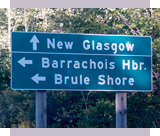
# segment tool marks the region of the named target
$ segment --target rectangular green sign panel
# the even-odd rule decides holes
[[[11,85],[12,89],[21,90],[78,90],[76,91],[82,90],[87,91],[91,90],[100,91],[152,91],[152,58],[151,41],[151,37],[130,36],[108,35],[100,35],[80,34],[48,33],[16,32],[12,32],[11,37],[12,48],[11,55],[12,60],[11,73]]]

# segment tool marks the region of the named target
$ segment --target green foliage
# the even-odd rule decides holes
[[[129,100],[128,98],[128,123],[129,121],[128,127],[141,128],[141,127],[145,128],[149,128],[160,127],[160,110],[159,105],[160,107],[160,101],[159,96],[155,95],[153,95],[146,93],[135,93],[137,94],[133,95],[132,94],[128,96]]]
[[[90,128],[105,127],[114,127],[115,113],[114,114],[115,107],[113,97],[114,97],[114,93],[96,92],[83,92],[75,91],[77,92],[69,91],[64,91],[66,92],[58,91],[47,91],[48,99],[47,104],[48,102],[48,111],[47,109],[48,115],[48,127],[55,127],[55,128],[59,127],[66,128],[71,127],[69,128],[76,127],[81,127],[85,128],[92,127]],[[84,100],[85,98],[87,106],[85,105]]]
[[[91,8],[93,9],[83,8],[29,8],[24,9],[20,8],[15,9],[0,9],[0,127],[18,127],[22,128],[35,127],[35,91],[19,90],[10,90],[10,31],[24,31],[43,32],[66,33],[81,33],[104,34],[136,35],[139,36],[152,36],[153,66],[153,93],[128,93],[127,112],[128,127],[133,128],[146,128],[160,127],[160,91],[159,85],[160,51],[160,39],[159,35],[160,31],[160,9],[147,9],[145,8],[137,9],[101,8]],[[48,127],[61,128],[111,128],[115,128],[115,92],[107,92],[83,91],[85,92],[77,91],[47,91],[47,115]]]

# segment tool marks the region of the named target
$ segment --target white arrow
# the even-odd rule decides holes
[[[39,83],[39,81],[46,81],[46,77],[42,76],[39,76],[39,73],[38,73],[31,78],[34,82],[35,81],[38,85]]]
[[[39,41],[36,36],[35,34],[30,41],[30,43],[33,43],[33,50],[37,50],[37,43],[39,43]]]
[[[25,57],[24,57],[17,62],[22,65],[24,67],[26,67],[26,64],[33,64],[33,61],[31,60],[25,60]]]

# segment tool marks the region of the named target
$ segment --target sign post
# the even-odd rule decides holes
[[[116,92],[116,128],[127,128],[127,96],[126,92]]]
[[[46,128],[47,126],[47,103],[45,102],[47,102],[46,98],[47,99],[46,91],[44,90],[37,90],[36,93],[36,128]]]
[[[152,91],[152,54],[151,37],[147,36],[133,36],[111,35],[76,34],[49,33],[29,32],[12,32],[11,37],[11,44],[12,48],[11,53],[11,88],[16,90],[56,90],[79,91],[114,91],[118,92],[116,95],[116,113],[117,117],[116,122],[116,127],[126,127],[126,92],[128,91],[132,92],[136,91],[143,92]],[[41,95],[37,92],[36,100],[37,107],[42,104],[39,100],[38,96]],[[45,107],[44,105],[42,112],[44,112]],[[42,102],[46,101],[46,100],[42,98]],[[38,116],[39,109],[37,109],[37,113]],[[41,117],[44,114],[40,114]]]

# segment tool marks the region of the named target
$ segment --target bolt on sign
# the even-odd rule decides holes
[[[75,91],[81,90],[88,91],[92,90],[97,91],[152,91],[152,60],[151,37],[147,36],[133,36],[111,35],[78,34],[58,33],[50,33],[28,32],[12,32],[11,35],[11,85],[12,89],[21,90],[70,90]]]

